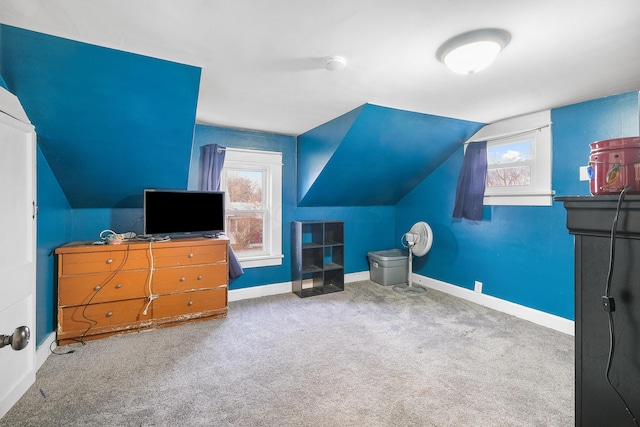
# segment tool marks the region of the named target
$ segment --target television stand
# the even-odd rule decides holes
[[[159,242],[136,240],[128,241],[120,245],[92,245],[85,242],[69,244],[56,249],[58,268],[58,312],[57,335],[58,345],[106,337],[111,335],[180,324],[191,321],[226,317],[228,308],[228,240],[193,237]]]

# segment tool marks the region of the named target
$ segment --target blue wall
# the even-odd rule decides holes
[[[214,143],[228,147],[283,152],[283,264],[279,266],[245,269],[245,274],[231,282],[230,289],[235,289],[267,284],[289,282],[291,278],[291,221],[296,220],[325,219],[345,220],[345,273],[368,271],[367,251],[385,249],[393,246],[395,239],[392,228],[395,209],[391,207],[332,207],[298,208],[296,204],[296,138],[291,136],[207,126],[197,124],[194,140],[188,189],[197,189],[201,170],[201,146]]]
[[[200,172],[200,148],[213,142],[228,147],[276,151],[283,152],[283,264],[279,266],[247,269],[245,275],[231,282],[230,288],[235,289],[290,281],[290,224],[291,220],[336,219],[345,220],[345,269],[348,273],[368,271],[367,252],[399,247],[399,238],[415,221],[426,220],[433,228],[435,240],[429,255],[415,258],[414,269],[419,274],[472,290],[475,279],[484,283],[483,293],[567,318],[573,319],[573,240],[566,230],[564,209],[559,202],[550,207],[515,207],[503,206],[485,207],[483,222],[452,221],[455,187],[463,156],[462,147],[395,206],[369,207],[297,207],[296,202],[296,138],[291,136],[196,125],[188,182],[189,189],[196,189]],[[40,210],[38,221],[38,297],[37,341],[39,345],[55,327],[55,294],[53,257],[49,254],[54,248],[71,240],[96,240],[101,230],[109,228],[119,231],[141,231],[141,209],[71,209],[46,160],[39,151],[38,160],[38,195]],[[553,187],[558,195],[588,195],[588,183],[578,181],[578,167],[586,164],[589,154],[589,143],[597,140],[638,134],[638,95],[634,92],[569,106],[553,110]]]
[[[54,248],[73,240],[97,240],[102,229],[114,228],[120,231],[129,231],[141,215],[142,189],[148,187],[186,188],[200,76],[200,68],[74,41],[0,24],[0,84],[18,97],[36,129],[38,140],[38,199],[39,207],[37,245],[37,312],[36,341],[39,346],[55,328],[56,303]]]
[[[123,208],[142,207],[143,188],[186,188],[201,72],[200,68],[79,42],[0,24],[0,71],[10,91],[19,98],[27,115],[37,128],[38,144],[72,207],[77,208]]]
[[[303,134],[298,137],[298,202],[300,206],[393,206],[434,170],[484,124],[366,104],[327,123],[321,125]]]
[[[143,208],[124,208],[114,209],[102,208],[100,209],[73,209],[71,214],[72,222],[72,240],[76,241],[93,240],[98,240],[100,233],[104,230],[112,230],[118,233],[123,233],[132,231],[138,234],[143,234]]]
[[[579,166],[584,166],[588,163],[590,152],[589,144],[593,142],[607,139],[639,135],[640,128],[639,101],[638,92],[631,92],[615,96],[607,97],[552,110],[554,147],[553,154],[553,174],[552,178],[557,195],[580,195],[589,194],[589,181],[577,181],[576,174]]]
[[[573,242],[565,227],[565,212],[559,202],[550,207],[485,207],[483,221],[476,223],[451,220],[456,181],[463,157],[462,145],[395,206],[297,207],[297,142],[296,137],[197,125],[192,139],[200,69],[0,25],[0,83],[19,97],[38,132],[38,175],[37,326],[36,340],[39,345],[55,327],[55,266],[51,250],[72,240],[96,240],[103,229],[141,232],[141,189],[147,187],[196,188],[200,169],[200,146],[214,142],[230,147],[277,151],[283,152],[283,265],[248,269],[245,275],[230,284],[233,289],[290,281],[290,224],[292,220],[336,219],[345,221],[345,272],[368,271],[366,252],[399,247],[399,237],[416,221],[425,220],[433,226],[436,241],[429,255],[416,259],[415,268],[419,274],[471,289],[475,280],[483,281],[486,294],[568,318],[573,318]],[[578,167],[587,163],[590,141],[638,134],[638,96],[635,92],[564,107],[553,110],[553,187],[559,195],[588,195],[588,183],[578,181]],[[347,131],[343,126],[322,126],[323,137],[340,142]],[[341,181],[323,181],[324,188],[341,188]],[[385,157],[391,167],[403,165]],[[474,123],[462,130],[472,132]]]
[[[396,206],[396,233],[406,232],[415,221],[424,220],[433,227],[434,243],[429,255],[415,260],[414,269],[419,274],[472,290],[476,280],[483,282],[483,293],[529,307],[570,319],[574,318],[573,293],[573,240],[566,228],[566,213],[561,203],[556,202],[550,207],[485,206],[482,221],[453,220],[452,216],[457,179],[463,160],[463,146]],[[589,195],[588,181],[579,182],[579,167],[587,164],[590,150],[589,143],[602,139],[638,135],[638,94],[634,92],[560,108],[552,111],[553,168],[552,173],[552,185],[557,195]]]
[[[72,215],[70,206],[40,149],[37,149],[37,199],[38,207],[37,230],[36,287],[36,345],[40,346],[50,333],[55,330],[56,320],[56,306],[57,296],[55,282],[56,273],[55,264],[55,258],[52,252],[55,248],[72,240]]]

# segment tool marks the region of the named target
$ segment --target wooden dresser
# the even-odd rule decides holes
[[[57,335],[58,345],[100,338],[119,333],[138,331],[142,329],[174,325],[198,319],[225,317],[228,309],[228,239],[184,238],[164,242],[130,241],[120,245],[94,245],[85,243],[71,243],[55,250],[58,260],[58,310]]]

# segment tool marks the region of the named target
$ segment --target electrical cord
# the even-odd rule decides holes
[[[70,338],[66,340],[75,341],[83,346],[86,344],[84,340],[87,334],[98,322],[87,315],[86,311],[97,294],[104,288],[105,284],[114,278],[123,268],[127,261],[129,253],[129,245],[127,247],[124,258],[120,265],[99,284],[94,292],[88,300],[87,299],[82,308],[81,315],[82,319],[89,325],[80,336],[80,338]],[[49,348],[51,354],[60,355],[65,355],[74,353],[76,349],[69,350],[65,352],[57,352],[52,348],[53,342]]]
[[[97,286],[97,289],[84,304],[81,314],[82,319],[89,325],[86,330],[82,333],[79,339],[75,338],[70,338],[67,340],[75,341],[83,346],[86,344],[84,340],[87,334],[98,322],[87,315],[86,311],[93,300],[109,281],[113,279],[124,267],[128,259],[130,247],[127,246],[124,258],[120,265]],[[148,309],[152,301],[159,296],[152,294],[152,280],[154,269],[154,258],[152,250],[152,243],[157,242],[162,242],[171,240],[168,236],[157,239],[153,238],[149,239],[149,252],[151,260],[149,280],[148,279],[149,296],[149,300],[145,307],[143,314],[147,315]],[[49,348],[51,354],[60,355],[65,355],[74,353],[76,349],[72,349],[65,352],[57,352],[53,347],[54,341]],[[105,233],[116,234],[111,230],[104,230],[100,235],[100,239],[104,240]]]
[[[141,217],[138,217],[136,221],[134,223],[130,228],[132,231],[136,229],[135,228],[138,222],[142,221],[144,218],[144,216],[139,216]],[[141,234],[143,233],[138,233]]]
[[[76,350],[77,349],[71,349],[64,352],[58,352],[55,350],[59,347],[55,346],[57,347],[54,350],[53,346],[56,342],[55,340],[50,343],[49,349],[51,354],[60,356],[63,355],[73,354]],[[87,344],[83,341],[75,338],[70,338],[70,340],[74,341],[82,346],[86,345]]]
[[[615,253],[615,246],[617,227],[621,206],[624,199],[625,195],[633,187],[625,187],[621,192],[618,199],[616,210],[611,230],[610,241],[610,249],[609,264],[605,289],[605,293],[602,298],[603,306],[608,315],[609,333],[610,342],[607,363],[605,373],[606,381],[624,405],[627,412],[630,416],[636,426],[640,426],[635,416],[624,398],[610,380],[610,372],[615,351],[615,337],[613,313],[615,310],[614,300],[611,296],[611,285],[614,265]]]
[[[129,246],[127,245],[124,258],[123,260],[116,270],[115,270],[99,285],[99,289],[97,289],[84,306],[82,313],[82,317],[89,322],[89,327],[85,330],[81,336],[80,342],[84,344],[84,339],[91,328],[98,324],[98,322],[90,318],[86,315],[86,311],[89,306],[98,293],[104,288],[104,285],[114,278],[124,267],[128,259],[129,253]]]
[[[153,274],[155,269],[154,256],[152,251],[152,247],[153,241],[149,241],[149,245],[150,267],[150,272],[148,281],[149,299],[147,303],[143,312],[143,315],[147,315],[149,307],[153,300],[157,298],[157,296],[153,294],[152,286],[152,282]]]

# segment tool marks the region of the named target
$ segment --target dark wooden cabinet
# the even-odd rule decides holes
[[[344,291],[344,229],[342,221],[293,221],[292,226],[292,288],[294,293],[301,297],[305,297],[335,292]]]
[[[563,202],[567,212],[567,227],[575,239],[575,278],[576,426],[634,426],[632,419],[621,400],[607,382],[606,373],[610,342],[609,314],[603,307],[603,297],[606,291],[610,260],[611,232],[618,202],[618,196],[586,196],[582,197],[559,197],[555,199]],[[640,415],[640,195],[627,195],[621,205],[617,227],[610,294],[616,304],[612,315],[615,344],[609,377],[611,382],[626,401],[636,417]]]

